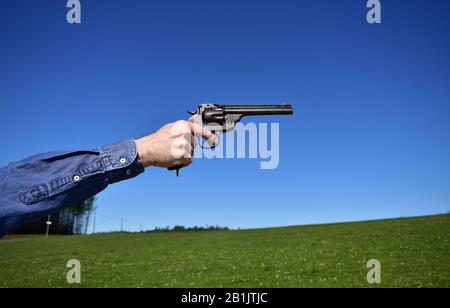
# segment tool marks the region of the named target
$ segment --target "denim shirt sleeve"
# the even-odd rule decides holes
[[[22,225],[58,211],[66,207],[79,204],[105,189],[108,185],[135,177],[144,172],[144,167],[137,159],[137,150],[134,140],[129,140],[99,148],[94,150],[61,152],[53,152],[37,155],[9,165],[0,169],[0,237]]]

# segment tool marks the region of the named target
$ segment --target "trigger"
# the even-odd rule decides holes
[[[216,141],[214,144],[209,144],[209,141],[208,143],[210,147],[210,149],[215,149],[220,143],[220,137],[221,133],[216,131],[211,131],[211,133],[213,133],[215,135],[217,140]]]
[[[215,136],[216,134],[217,139],[217,142],[211,145],[208,141],[205,142],[209,145],[208,146],[204,146],[203,143],[202,139],[203,138],[199,137],[199,144],[202,149],[209,150],[213,150],[219,145],[220,141],[220,136],[213,131],[212,132]]]
[[[219,136],[216,132],[217,131],[211,131],[211,133],[215,135],[217,139],[218,141],[220,137]],[[210,145],[211,149],[215,149],[217,145],[217,143],[213,143],[215,144]]]

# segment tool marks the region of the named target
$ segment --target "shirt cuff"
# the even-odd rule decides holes
[[[134,140],[132,139],[105,146],[100,148],[99,151],[102,158],[103,167],[108,174],[107,180],[109,185],[111,184],[136,177],[145,171],[143,164],[137,159],[137,148]]]

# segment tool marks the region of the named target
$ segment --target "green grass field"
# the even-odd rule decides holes
[[[82,268],[82,283],[77,287],[374,287],[366,282],[367,271],[366,262],[371,259],[379,259],[382,265],[382,280],[381,287],[450,287],[450,215],[428,217],[354,223],[241,231],[144,234],[124,234],[66,237],[15,239],[0,244],[0,287],[74,287],[66,282],[66,262],[70,259],[80,259]]]

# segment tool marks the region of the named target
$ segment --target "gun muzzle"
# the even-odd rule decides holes
[[[288,104],[282,104],[280,105],[218,105],[216,106],[222,109],[224,115],[230,115],[234,114],[236,115],[251,116],[274,115],[293,115],[293,107]]]

